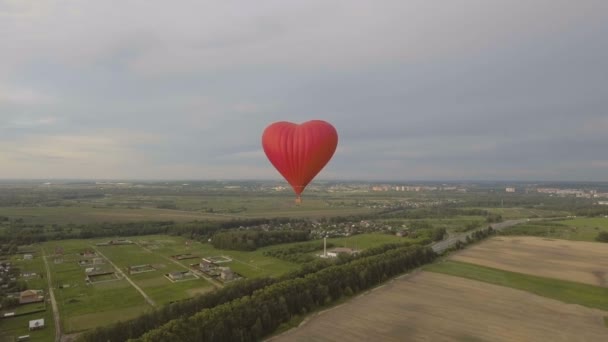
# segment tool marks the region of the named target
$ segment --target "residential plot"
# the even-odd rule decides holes
[[[108,324],[119,320],[123,320],[135,317],[150,308],[143,298],[126,280],[114,275],[111,266],[106,263],[96,266],[81,266],[80,261],[84,259],[84,254],[90,247],[90,241],[82,240],[69,240],[49,243],[44,246],[50,259],[49,263],[53,277],[53,285],[63,327],[65,333],[77,332]],[[92,282],[88,281],[87,269],[93,268],[92,272],[96,272],[97,267],[103,268],[100,273],[111,272],[103,276],[100,282]],[[60,245],[63,251],[60,263],[51,262],[55,257],[53,253],[56,245]],[[90,254],[91,258],[100,258]]]
[[[197,293],[205,292],[213,289],[212,285],[204,279],[197,277],[191,277],[186,281],[175,281],[164,275],[179,272],[188,271],[187,266],[173,263],[175,260],[158,253],[160,248],[153,250],[140,245],[138,239],[133,239],[134,244],[126,245],[118,245],[98,247],[100,252],[111,260],[116,265],[156,303],[160,305],[189,298],[192,297],[193,290]],[[153,244],[159,247],[167,244],[177,244],[177,242],[166,236],[156,241]],[[145,270],[145,272],[137,271],[133,272],[134,268],[136,270]]]
[[[518,290],[451,276],[426,272],[420,272],[396,280],[368,294],[356,298],[346,304],[314,316],[302,326],[273,339],[279,341],[349,341],[362,340],[395,341],[436,341],[598,341],[607,339],[608,330],[604,325],[604,318],[608,313],[600,310],[564,303]]]
[[[608,286],[608,249],[605,244],[590,242],[559,240],[535,237],[496,237],[456,253],[451,259],[455,260],[515,272],[590,284],[598,286]]]
[[[0,318],[0,341],[14,341],[18,336],[30,335],[30,341],[48,341],[52,340],[55,332],[53,321],[52,311],[48,302],[48,292],[46,275],[41,251],[38,246],[23,246],[18,254],[3,258],[4,261],[11,263],[11,266],[19,268],[20,272],[17,278],[27,284],[27,288],[34,291],[32,297],[42,297],[42,301],[33,301],[29,303],[25,303],[13,308],[4,310],[0,309],[0,317],[6,314],[15,316],[4,318]],[[29,321],[42,319],[46,322],[44,327],[33,331],[29,331]]]

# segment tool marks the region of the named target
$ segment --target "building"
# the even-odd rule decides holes
[[[173,272],[169,273],[169,278],[172,280],[182,280],[184,277],[184,273],[180,272]]]
[[[205,272],[209,272],[217,267],[215,264],[203,258],[199,265],[201,271]]]
[[[41,290],[26,290],[22,292],[21,292],[19,296],[19,303],[22,304],[26,304],[31,303],[40,302],[44,300],[44,297]]]
[[[24,260],[31,260],[33,259],[33,255],[31,254],[24,254],[23,259]]]
[[[335,258],[336,257],[340,254],[345,254],[352,255],[357,253],[359,252],[351,248],[341,247],[337,247],[327,251],[327,257]]]
[[[44,328],[45,323],[44,319],[36,319],[38,320],[33,320],[29,321],[29,330],[31,331]]]
[[[517,190],[513,187],[508,187],[504,190],[508,193],[515,193],[516,191]]]
[[[221,270],[220,274],[220,278],[224,281],[230,281],[235,279],[235,275],[233,271],[228,267],[222,267]]]

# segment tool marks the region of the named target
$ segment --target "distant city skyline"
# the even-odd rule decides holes
[[[263,128],[276,121],[302,122],[318,118],[333,123],[340,137],[337,152],[316,180],[373,181],[608,181],[608,2],[601,0],[536,0],[528,2],[464,0],[436,3],[420,0],[370,2],[366,1],[328,1],[240,3],[213,1],[182,1],[179,6],[162,1],[130,2],[35,2],[0,0],[0,29],[3,47],[0,56],[0,179],[161,180],[283,180],[261,150]]]

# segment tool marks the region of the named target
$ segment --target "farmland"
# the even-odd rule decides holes
[[[425,266],[423,270],[456,276],[522,290],[546,297],[559,300],[565,303],[577,304],[606,311],[608,311],[608,288],[590,285],[576,282],[560,280],[513,272],[466,263],[455,261],[445,261]]]
[[[276,337],[273,341],[325,341],[364,340],[371,336],[382,341],[423,340],[498,341],[583,340],[598,341],[605,338],[607,331],[603,322],[606,312],[594,309],[566,304],[558,301],[537,296],[526,292],[462,278],[428,272],[418,272],[395,280],[382,287],[354,299],[343,305],[321,313],[311,318],[302,326]]]
[[[497,237],[457,253],[450,259],[509,271],[577,282],[600,286],[608,286],[608,249],[604,244],[591,242],[578,242],[532,237]]]

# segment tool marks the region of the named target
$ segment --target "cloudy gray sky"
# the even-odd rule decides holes
[[[0,178],[279,179],[261,150],[260,137],[266,125],[279,120],[298,122],[321,118],[334,124],[340,136],[338,151],[319,179],[425,180],[608,180],[608,0],[514,0],[280,1],[50,1],[0,0]]]

